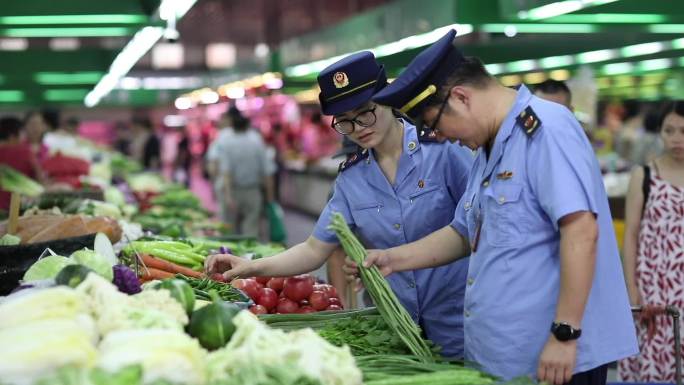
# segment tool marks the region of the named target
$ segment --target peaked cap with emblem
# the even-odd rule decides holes
[[[425,106],[435,95],[450,73],[460,64],[464,61],[464,57],[460,51],[453,43],[456,36],[456,31],[452,29],[448,33],[418,55],[412,60],[406,68],[394,81],[373,97],[374,101],[380,104],[390,106],[399,110],[414,120],[419,121]]]
[[[323,115],[336,115],[351,111],[370,101],[372,96],[387,85],[387,80],[384,67],[377,62],[373,54],[368,51],[363,51],[344,58],[337,62],[330,65],[320,72],[317,79],[320,88],[319,99]]]

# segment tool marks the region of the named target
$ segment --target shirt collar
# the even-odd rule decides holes
[[[503,142],[510,136],[515,125],[517,116],[527,107],[532,96],[532,94],[525,85],[521,85],[518,90],[516,98],[513,105],[502,123],[496,138],[496,142]]]

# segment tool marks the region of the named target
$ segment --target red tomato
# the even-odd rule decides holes
[[[211,275],[211,279],[215,281],[222,282],[226,282],[224,277],[222,274],[218,273],[215,273]]]
[[[270,279],[266,285],[268,287],[278,292],[282,291],[285,279],[286,278],[280,277],[275,277]]]
[[[264,287],[264,285],[256,281],[255,281],[257,285],[257,287],[259,290],[259,291],[263,289]]]
[[[302,313],[300,314],[308,313],[312,313],[317,311],[313,308],[309,306],[304,306],[299,309],[297,313]]]
[[[312,286],[317,283],[315,277],[309,274],[302,274],[300,275],[295,276],[295,278],[304,279],[308,280]]]
[[[291,277],[286,279],[284,284],[283,291],[286,297],[296,302],[303,300],[308,298],[313,291],[313,283],[305,276],[301,276]]]
[[[245,280],[244,281],[244,286],[242,289],[251,299],[256,301],[259,295],[260,291],[258,287],[259,284],[256,281],[247,279]]]
[[[257,304],[262,306],[269,310],[275,308],[278,304],[278,297],[277,293],[273,290],[269,288],[264,288],[260,290],[260,294],[256,302]]]
[[[331,305],[335,305],[342,306],[340,299],[336,297],[333,297],[329,298],[329,304]]]
[[[263,285],[266,285],[267,283],[271,278],[272,277],[265,277],[261,276],[263,277],[255,277],[255,280],[259,283]]]
[[[245,279],[234,279],[230,284],[235,288],[241,290],[243,290],[245,286]]]
[[[326,292],[329,298],[338,297],[339,297],[336,288],[333,286],[328,284],[324,284],[320,286],[324,287],[322,291]]]
[[[299,307],[296,302],[293,301],[287,298],[280,298],[278,302],[277,308],[277,312],[280,313],[287,314],[292,313],[296,313],[299,309]]]
[[[342,310],[341,306],[337,305],[330,305],[325,309],[330,311],[333,310]]]
[[[249,308],[249,311],[256,315],[261,314],[268,314],[268,311],[264,306],[260,305],[254,305]]]
[[[330,305],[328,296],[325,292],[321,291],[313,291],[309,297],[309,301],[314,309],[318,310],[322,310],[326,309]]]

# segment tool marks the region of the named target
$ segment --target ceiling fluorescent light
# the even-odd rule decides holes
[[[80,46],[80,42],[78,38],[54,38],[49,40],[49,45],[52,50],[59,51],[72,51],[78,49]]]
[[[51,25],[60,24],[126,24],[145,23],[147,19],[146,15],[136,14],[98,14],[88,15],[85,14],[81,15],[32,15],[10,16],[4,16],[0,17],[0,24],[7,25],[34,25],[47,24]]]
[[[581,53],[575,56],[579,64],[585,64],[598,62],[610,60],[615,58],[618,56],[616,50],[605,49],[603,50],[592,51]]]
[[[122,50],[117,56],[110,67],[108,74],[104,76],[91,92],[87,96],[85,100],[86,106],[91,107],[95,105],[115,87],[120,79],[125,76],[141,57],[150,50],[155,43],[161,38],[164,30],[160,27],[151,27],[147,26],[140,30]]]
[[[28,39],[22,38],[10,38],[8,39],[0,39],[0,50],[7,51],[22,51],[27,49],[29,44]]]
[[[665,48],[665,44],[660,42],[650,42],[652,43],[637,44],[623,47],[620,52],[623,57],[631,57],[636,56],[647,55],[656,53],[660,52]]]
[[[567,14],[589,7],[613,2],[618,0],[566,0],[564,1],[558,1],[528,10],[518,12],[518,17],[522,19],[539,20]]]
[[[127,27],[63,27],[50,28],[46,27],[26,28],[16,27],[18,28],[10,28],[0,29],[0,34],[11,37],[94,37],[117,36],[127,36],[131,34],[132,29]]]
[[[394,42],[383,44],[373,48],[369,49],[377,57],[384,57],[411,49],[422,47],[431,44],[440,38],[450,30],[455,28],[459,37],[472,33],[474,29],[472,25],[468,24],[452,24],[435,29],[430,32],[415,35],[404,38]],[[351,52],[330,58],[290,67],[285,70],[286,75],[292,77],[297,77],[306,76],[318,72],[337,61],[351,54]]]

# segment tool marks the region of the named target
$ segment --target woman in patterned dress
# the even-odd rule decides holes
[[[684,307],[684,101],[669,102],[662,116],[660,131],[665,153],[644,167],[636,167],[632,173],[626,203],[626,229],[623,249],[624,255],[624,268],[629,295],[632,305],[644,307],[644,311],[636,317],[641,355],[621,361],[618,368],[618,376],[624,382],[675,382],[675,368],[674,339],[672,318],[657,310],[667,305],[673,305],[682,311]],[[645,198],[642,185],[646,174],[645,167],[650,169],[650,189]]]

